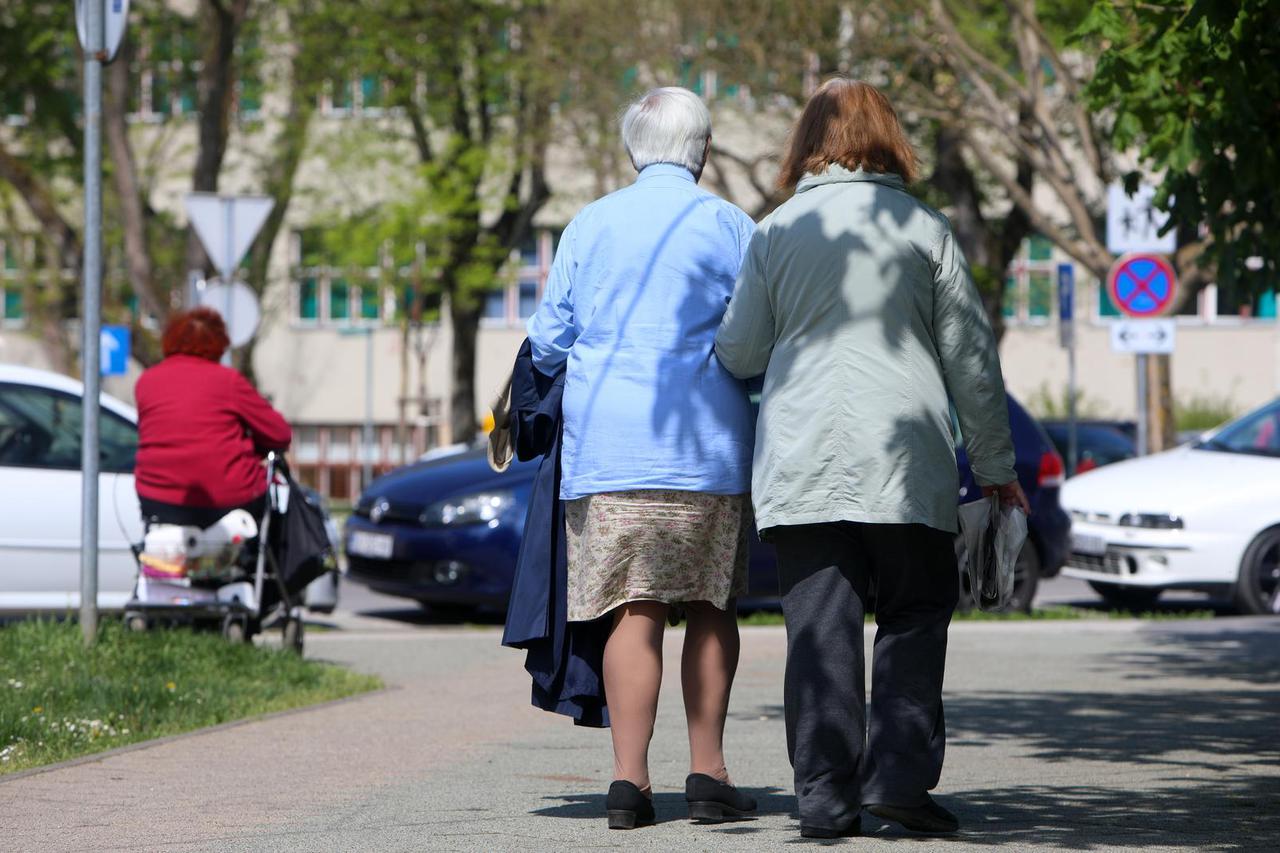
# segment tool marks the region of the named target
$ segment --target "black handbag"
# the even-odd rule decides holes
[[[279,469],[289,486],[289,498],[283,516],[277,515],[272,522],[279,524],[279,537],[272,537],[277,544],[277,564],[281,580],[290,596],[298,595],[314,580],[330,569],[334,555],[334,543],[330,540],[324,511],[317,496],[296,481],[282,464]]]

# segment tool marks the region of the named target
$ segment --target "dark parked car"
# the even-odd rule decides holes
[[[515,463],[501,475],[490,469],[482,449],[403,467],[374,481],[359,500],[344,530],[349,578],[380,592],[411,598],[434,610],[458,612],[481,607],[504,608],[508,598],[536,463]],[[1018,567],[1013,608],[1029,609],[1039,578],[1056,575],[1068,552],[1070,520],[1060,507],[1058,494],[1063,476],[1063,462],[1040,426],[1011,397],[1009,404],[1017,473],[1033,509],[1029,521],[1031,547],[1024,548]],[[751,557],[749,596],[738,602],[744,610],[777,603],[775,556],[772,547],[755,539]],[[962,448],[958,447],[961,504],[981,497]]]
[[[1082,420],[1077,422],[1077,437],[1078,459],[1075,474],[1081,474],[1099,467],[1136,456],[1136,427],[1132,422],[1116,421]],[[1068,457],[1069,425],[1066,420],[1048,420],[1040,422],[1063,459]]]

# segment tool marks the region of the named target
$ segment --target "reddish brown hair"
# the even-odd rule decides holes
[[[828,80],[811,96],[793,130],[777,183],[783,189],[793,187],[805,173],[819,174],[835,163],[847,169],[896,174],[908,182],[914,181],[918,173],[918,163],[915,151],[904,133],[895,111],[886,96],[874,87],[864,82],[839,77]]]
[[[183,354],[218,361],[229,347],[230,343],[223,319],[216,310],[206,307],[199,307],[173,316],[167,325],[162,340],[162,350],[165,357],[177,354]]]

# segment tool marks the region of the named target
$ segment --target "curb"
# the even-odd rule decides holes
[[[0,777],[0,787],[28,777],[105,760],[115,756],[143,750],[194,737],[224,731],[251,724],[324,709],[400,690],[401,687],[393,685],[315,704],[286,709],[228,721],[223,723],[138,742],[5,775]]]

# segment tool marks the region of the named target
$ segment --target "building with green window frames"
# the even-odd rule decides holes
[[[255,373],[261,387],[296,427],[295,464],[303,478],[339,501],[357,495],[366,454],[380,472],[440,446],[474,439],[448,434],[452,333],[428,282],[418,278],[423,247],[410,240],[357,249],[344,244],[339,225],[393,199],[401,186],[391,161],[364,156],[365,130],[404,121],[388,106],[386,82],[373,74],[328,80],[316,98],[313,134],[281,237],[276,243],[255,356]],[[476,395],[481,414],[509,370],[527,318],[536,310],[562,228],[584,204],[632,179],[619,144],[606,164],[567,142],[551,150],[548,179],[554,196],[538,215],[532,230],[485,293],[478,337]],[[1274,292],[1244,300],[1210,285],[1178,313],[1178,348],[1172,363],[1176,397],[1212,397],[1242,410],[1280,394],[1280,336]],[[130,78],[130,118],[155,208],[180,219],[193,162],[196,46],[176,34],[143,46]],[[1006,273],[1003,307],[1003,366],[1010,391],[1029,403],[1043,394],[1059,400],[1066,383],[1066,355],[1058,343],[1057,267],[1073,262],[1047,240],[1035,234],[1024,242]],[[695,90],[713,106],[715,147],[734,156],[712,161],[703,183],[751,212],[763,204],[759,188],[770,183],[768,161],[783,145],[790,113],[755,101],[749,88],[688,60],[674,81]],[[1108,326],[1119,314],[1098,282],[1076,267],[1080,387],[1093,412],[1128,418],[1135,411],[1132,358],[1111,352]],[[30,225],[0,232],[0,361],[46,366],[30,316],[44,270]],[[271,139],[279,97],[255,77],[238,82],[232,134],[221,186],[227,193],[260,191],[258,166]],[[367,358],[372,358],[374,447],[362,447]],[[0,128],[23,121],[24,99],[0,92]],[[134,376],[107,383],[110,392],[129,400]],[[415,320],[407,337],[400,331],[406,316]],[[108,269],[108,284],[124,279]]]

